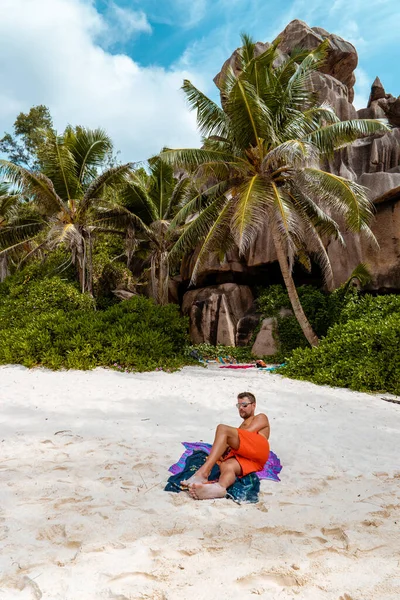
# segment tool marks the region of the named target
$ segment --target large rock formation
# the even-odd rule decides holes
[[[311,50],[315,48],[325,39],[329,44],[328,58],[323,68],[313,76],[312,85],[321,102],[326,101],[333,107],[341,120],[357,118],[386,118],[392,126],[391,132],[356,141],[352,146],[338,152],[324,167],[331,172],[348,178],[365,186],[376,207],[376,214],[372,228],[381,250],[352,235],[345,235],[346,247],[344,248],[334,241],[328,243],[327,249],[333,268],[335,287],[344,282],[358,263],[367,262],[374,277],[370,289],[379,290],[400,290],[400,98],[387,94],[378,76],[373,82],[367,108],[357,111],[353,105],[355,74],[358,59],[356,50],[353,45],[338,36],[317,27],[311,28],[304,22],[295,19],[277,36],[278,50],[277,64],[299,47]],[[276,269],[276,257],[269,232],[266,227],[259,235],[245,256],[241,257],[235,249],[228,252],[222,263],[217,256],[211,256],[198,275],[199,286],[231,281],[231,284],[264,285],[268,283],[268,274]],[[223,338],[241,344],[249,338],[250,324],[255,317],[243,305],[241,314],[236,310],[234,319],[229,320],[233,329]],[[223,65],[221,72],[213,79],[218,87],[223,72],[230,66],[239,74],[238,49]],[[206,319],[208,333],[201,329],[195,334],[196,339],[217,339],[210,311]],[[184,282],[189,280],[195,256],[183,263],[181,275]],[[194,298],[200,290],[185,295],[185,310],[187,314],[191,311],[189,298]],[[258,42],[256,50],[260,54],[268,48],[270,44]],[[255,283],[257,268],[264,278]],[[206,288],[200,291],[206,295],[212,292]],[[219,308],[214,316],[218,323],[219,317]],[[221,300],[224,314],[228,312]],[[197,329],[192,323],[192,333]],[[196,319],[199,324],[198,310]]]
[[[190,317],[190,335],[193,343],[197,344],[205,342],[230,346],[235,346],[237,325],[238,321],[251,307],[253,303],[253,296],[249,287],[229,283],[217,286],[211,286],[186,292],[183,299],[182,312]]]

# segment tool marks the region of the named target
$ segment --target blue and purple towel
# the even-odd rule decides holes
[[[227,496],[237,502],[257,502],[260,485],[260,480],[267,479],[279,482],[280,480],[278,476],[282,468],[279,458],[271,451],[267,462],[262,470],[256,473],[252,473],[244,477],[237,478],[235,482],[227,491]],[[204,463],[211,448],[211,444],[200,442],[191,443],[187,442],[182,442],[185,451],[177,462],[168,469],[172,473],[165,488],[165,491],[178,492],[182,491],[180,485],[181,481],[190,477]],[[219,469],[217,465],[213,468],[209,480],[219,479]]]

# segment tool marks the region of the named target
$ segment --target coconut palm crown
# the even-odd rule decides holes
[[[22,202],[18,193],[14,193],[12,186],[4,182],[0,183],[0,240],[3,234],[7,237],[6,232],[17,227],[21,230],[29,231],[30,233],[39,231],[41,227],[41,219],[30,206]],[[22,244],[13,245],[6,251],[0,252],[0,283],[4,280],[10,272],[10,265],[18,263],[22,255],[32,249],[28,240]]]
[[[170,150],[162,153],[162,159],[191,173],[196,184],[210,200],[195,220],[189,223],[175,245],[171,258],[189,249],[201,237],[202,241],[192,275],[193,283],[208,253],[236,244],[242,256],[254,241],[261,228],[266,226],[272,238],[282,274],[294,312],[310,345],[317,345],[318,341],[302,309],[292,277],[292,271],[295,259],[310,265],[310,252],[321,266],[326,279],[333,277],[323,241],[333,236],[344,244],[339,225],[343,223],[350,232],[362,233],[374,239],[369,226],[374,211],[363,186],[319,168],[324,158],[361,137],[385,131],[389,128],[380,120],[361,120],[341,121],[327,103],[320,104],[310,85],[312,73],[322,65],[327,53],[326,42],[312,52],[299,51],[284,60],[277,55],[277,42],[259,56],[255,56],[255,44],[248,36],[242,35],[243,46],[238,51],[239,75],[229,68],[220,77],[222,109],[188,81],[184,82],[183,89],[191,108],[197,111],[197,122],[204,139],[203,148]],[[196,200],[186,206],[186,212],[196,209]]]
[[[149,160],[147,169],[141,168],[131,173],[116,202],[104,211],[101,218],[102,223],[125,232],[127,258],[128,266],[134,269],[134,259],[137,254],[142,258],[141,265],[148,277],[149,293],[158,304],[168,304],[168,292],[171,267],[169,257],[181,230],[181,213],[186,214],[184,208],[191,197],[190,179],[184,174],[175,174],[172,167],[161,160],[158,155]]]
[[[46,132],[40,158],[42,169],[39,173],[4,160],[0,160],[0,169],[3,179],[9,183],[15,191],[26,198],[35,217],[29,224],[18,220],[10,221],[0,232],[0,257],[14,250],[29,246],[30,253],[43,247],[54,248],[61,244],[68,248],[75,265],[82,292],[92,292],[92,257],[93,235],[104,230],[98,219],[100,206],[124,181],[131,168],[130,164],[104,168],[105,161],[112,148],[111,140],[102,129],[91,130],[80,127],[68,127],[62,136],[51,130]]]

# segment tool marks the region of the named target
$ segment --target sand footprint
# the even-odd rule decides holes
[[[341,542],[343,545],[343,549],[347,551],[349,550],[349,545],[350,545],[348,536],[347,535],[340,527],[335,527],[337,528],[322,528],[321,531],[323,535],[329,538],[330,537]]]
[[[304,579],[298,574],[285,570],[277,571],[263,571],[241,577],[236,580],[239,584],[248,586],[249,585],[263,586],[294,587],[298,587],[304,585]]]
[[[25,592],[24,597],[25,600],[41,600],[43,596],[42,592],[38,584],[33,580],[29,577],[25,575],[26,576],[6,577],[0,580],[0,586],[4,588],[15,589],[21,592],[23,591]]]
[[[341,554],[349,551],[350,542],[348,537],[344,530],[339,527],[333,528],[322,528],[321,531],[325,537],[321,538],[317,536],[313,538],[325,544],[329,541],[336,541],[340,542],[340,547],[336,547],[336,545],[331,545],[319,550],[317,550],[307,553],[307,557],[316,557],[322,555],[326,553],[332,553]]]

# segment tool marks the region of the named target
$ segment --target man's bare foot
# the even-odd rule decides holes
[[[181,486],[184,487],[190,487],[195,484],[202,484],[207,482],[208,481],[207,477],[204,476],[197,472],[187,480],[182,480],[181,482]]]
[[[208,483],[196,483],[191,485],[189,489],[189,494],[195,499],[199,500],[206,499],[221,498],[225,497],[226,493],[226,489],[218,483],[206,484]]]

